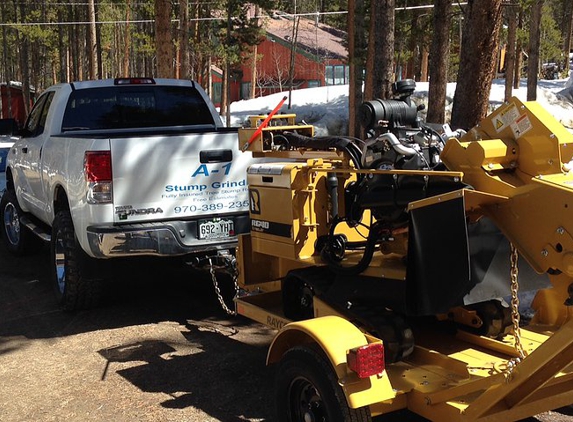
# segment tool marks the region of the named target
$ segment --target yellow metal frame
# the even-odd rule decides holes
[[[267,126],[261,130],[259,134],[252,140],[249,146],[248,142],[258,129],[261,124],[267,117],[266,115],[249,116],[250,127],[241,127],[238,134],[239,148],[242,149],[248,144],[248,150],[256,154],[273,152],[268,146],[272,143],[272,136],[280,131],[291,131],[303,135],[311,137],[314,135],[314,126],[310,125],[297,125],[295,121],[296,114],[276,114],[271,117]]]
[[[320,264],[319,259],[304,253],[275,255],[279,243],[266,239],[254,241],[248,234],[240,237],[238,256],[241,269],[240,284],[248,290],[266,292],[236,299],[238,313],[279,330],[269,350],[268,363],[278,362],[287,350],[298,345],[314,344],[321,348],[332,364],[351,408],[369,405],[373,416],[405,408],[434,421],[507,421],[520,419],[573,403],[573,309],[564,305],[573,281],[573,221],[571,217],[573,186],[573,171],[569,171],[573,157],[573,136],[536,103],[523,103],[513,98],[460,140],[450,139],[440,157],[452,172],[428,172],[428,177],[434,175],[460,177],[475,189],[464,189],[410,203],[408,210],[463,197],[468,218],[477,219],[484,215],[492,219],[538,272],[549,272],[553,288],[539,291],[533,303],[536,312],[533,322],[520,331],[526,357],[518,360],[513,334],[497,340],[461,332],[456,335],[444,334],[430,325],[416,327],[416,348],[405,360],[387,366],[385,376],[359,380],[346,366],[346,355],[349,349],[380,340],[364,333],[337,311],[315,297],[314,302],[315,319],[292,322],[282,315],[280,280],[290,269]],[[306,161],[305,180],[295,189],[308,190],[314,202],[313,207],[300,208],[299,219],[308,213],[319,214],[325,210],[326,195],[317,189],[314,181],[333,171],[342,176],[358,173],[403,173],[399,171],[355,170],[335,152],[289,151],[278,156],[314,158]],[[404,264],[377,252],[365,274],[376,277],[404,278]],[[453,311],[456,318],[472,325],[474,315],[462,310]],[[308,228],[315,231],[322,230],[320,216],[313,215]],[[355,258],[350,254],[344,258],[349,265]],[[551,205],[550,216],[544,204]]]
[[[368,337],[354,325],[345,319],[337,316],[327,316],[286,324],[274,339],[270,347],[267,359],[268,364],[278,362],[285,352],[297,345],[302,345],[311,343],[318,345],[328,358],[337,374],[340,384],[347,398],[348,403],[351,408],[357,408],[379,402],[393,399],[396,395],[385,372],[383,374],[361,379],[353,372],[349,370],[346,363],[348,350],[368,344]],[[371,337],[370,342],[379,340]]]
[[[566,277],[552,277],[554,288],[551,292],[545,291],[535,303],[537,309],[546,308],[535,317],[537,322],[553,325],[562,324],[573,315],[573,310],[562,305],[568,296],[567,289],[573,278],[573,220],[571,216],[571,200],[573,193],[573,173],[566,169],[573,156],[573,135],[569,132],[535,102],[522,103],[516,98],[499,108],[460,140],[449,139],[440,157],[448,168],[464,172],[464,181],[479,191],[507,198],[507,201],[481,204],[481,212],[491,218],[535,270],[540,273],[564,272]],[[551,204],[550,216],[545,205]],[[556,311],[550,311],[548,307],[554,307]]]

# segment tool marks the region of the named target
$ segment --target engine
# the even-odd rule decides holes
[[[408,228],[409,216],[406,210],[410,202],[451,191],[465,187],[459,179],[434,175],[435,171],[446,170],[439,157],[447,138],[454,136],[462,136],[460,132],[453,133],[447,125],[430,125],[422,123],[418,113],[424,106],[417,106],[410,100],[416,84],[411,79],[394,83],[395,99],[368,101],[361,105],[360,112],[361,123],[367,131],[367,138],[361,144],[358,168],[390,171],[382,173],[360,175],[356,182],[346,185],[344,202],[345,206],[343,216],[337,216],[327,239],[320,246],[323,258],[337,271],[357,273],[365,269],[377,247],[383,251],[406,253],[407,243],[405,234]],[[369,228],[368,238],[357,244],[349,244],[343,237],[335,235],[336,225],[342,222],[354,227],[365,225]],[[361,248],[365,250],[363,261],[352,269],[344,269],[335,262],[342,260],[344,250]],[[375,222],[363,222],[367,209]],[[409,170],[403,173],[393,170]]]

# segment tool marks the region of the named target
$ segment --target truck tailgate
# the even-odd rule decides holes
[[[110,140],[112,160],[114,217],[114,223],[138,223],[171,219],[185,220],[194,218],[217,217],[240,212],[248,212],[249,201],[246,177],[246,169],[252,162],[251,154],[238,151],[237,133],[227,131],[167,136],[116,138]]]

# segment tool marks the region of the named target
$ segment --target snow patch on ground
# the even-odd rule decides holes
[[[348,133],[348,85],[312,88],[292,91],[291,108],[288,108],[288,98],[280,113],[293,113],[297,115],[297,122],[304,122],[315,126],[315,132],[316,136],[335,135],[343,135]],[[537,101],[553,115],[562,124],[566,127],[573,130],[573,71],[569,79],[551,80],[540,80],[537,89]],[[288,92],[271,95],[250,100],[242,100],[231,104],[231,126],[243,126],[250,115],[264,115],[272,111],[275,107]],[[490,113],[503,103],[505,84],[504,79],[495,79],[490,92]],[[417,82],[413,97],[414,103],[427,105],[428,89],[428,83]],[[456,84],[450,82],[447,87],[446,121],[451,114]],[[518,89],[513,89],[513,95],[522,101],[526,101],[527,95],[527,80],[522,80]],[[425,112],[420,115],[425,119]]]

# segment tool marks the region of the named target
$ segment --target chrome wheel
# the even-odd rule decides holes
[[[19,245],[21,239],[19,214],[17,208],[12,202],[8,202],[5,206],[4,211],[4,221],[5,231],[6,237],[9,243],[15,246]]]
[[[64,294],[66,281],[66,275],[65,264],[66,260],[64,243],[63,238],[57,237],[54,244],[55,250],[54,256],[55,276],[56,280],[57,288],[62,295]]]

